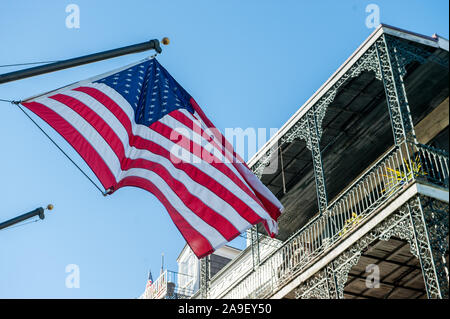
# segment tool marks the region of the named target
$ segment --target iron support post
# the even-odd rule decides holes
[[[318,205],[320,213],[324,213],[326,210],[328,205],[326,189],[322,160],[320,148],[320,138],[318,126],[315,109],[313,108],[308,115],[309,141],[307,144],[308,148],[311,150],[313,162],[314,173],[316,185],[316,189],[317,195]]]
[[[210,270],[210,256],[205,256],[204,258],[200,259],[200,280],[201,298],[203,299],[207,299],[209,294],[209,290]]]

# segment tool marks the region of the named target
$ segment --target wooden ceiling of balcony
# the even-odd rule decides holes
[[[344,299],[426,299],[427,297],[423,276],[419,261],[410,251],[410,247],[408,243],[399,239],[392,239],[388,241],[376,241],[368,250],[364,252],[359,261],[350,271],[344,291]],[[372,265],[377,265],[379,272],[379,286],[374,286],[370,276],[374,275]],[[369,272],[365,271],[370,264]]]
[[[334,100],[329,106],[322,124],[323,130],[321,145],[323,165],[329,202],[335,198],[365,170],[393,145],[393,136],[382,82],[377,80],[372,73],[364,72],[360,76],[349,80],[341,89]],[[318,209],[311,153],[306,147],[305,141],[296,140],[292,143],[283,145],[283,158],[286,193],[284,193],[280,156],[278,156],[278,170],[272,174],[264,174],[260,180],[281,200],[286,209],[285,213],[279,218],[279,239],[284,240],[299,229],[318,213]],[[414,123],[418,122],[427,114],[441,103],[449,95],[448,80],[448,72],[440,66],[431,62],[426,64],[411,63],[408,67],[408,74],[405,80],[409,102]]]

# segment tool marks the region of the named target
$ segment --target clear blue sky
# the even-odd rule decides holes
[[[31,1],[5,0],[0,2],[0,65],[16,63],[64,59],[168,36],[172,42],[158,59],[190,94],[194,97],[218,128],[263,128],[280,127],[348,57],[372,31],[365,26],[366,6],[372,2],[381,8],[381,22],[427,35],[437,33],[448,38],[449,21],[447,0],[420,1],[416,0],[378,1],[349,0],[341,1],[258,1],[187,1],[181,0],[159,1]],[[0,298],[135,298],[144,291],[148,269],[152,268],[155,279],[159,271],[163,251],[167,268],[176,270],[176,259],[185,242],[161,204],[150,194],[135,188],[125,188],[105,199],[34,126],[19,110],[8,104],[0,102],[0,177],[0,222],[51,202],[56,206],[45,220],[0,232]],[[141,59],[151,53],[140,53],[6,84],[0,85],[0,99],[21,99],[99,74]],[[80,29],[66,29],[66,6],[73,3],[80,7]],[[80,289],[70,289],[65,286],[67,264],[77,264],[80,268]],[[79,158],[60,137],[44,125],[47,130],[78,163],[82,164]],[[0,68],[0,73],[12,71],[16,68]]]

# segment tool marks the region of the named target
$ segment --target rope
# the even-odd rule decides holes
[[[20,223],[16,225],[7,227],[7,228],[2,229],[2,231],[5,231],[15,228],[26,225],[32,223],[37,222],[41,219],[39,217],[38,219],[22,223]]]
[[[34,62],[24,63],[12,64],[0,65],[0,67],[8,67],[23,66],[27,65],[42,64],[50,63],[61,62],[59,61],[42,61],[40,62]]]
[[[11,103],[16,105],[37,127],[58,149],[69,159],[72,163],[89,181],[105,196],[108,194],[102,190],[82,169],[76,164],[60,146],[42,129],[37,122],[35,122],[32,118],[20,105],[20,101],[10,101]]]
[[[0,99],[1,103],[2,102],[14,103],[15,101],[4,99]]]

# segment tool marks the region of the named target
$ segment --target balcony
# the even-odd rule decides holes
[[[383,210],[384,206],[399,196],[399,194],[413,184],[418,183],[448,192],[449,183],[448,154],[443,151],[425,145],[405,142],[397,146],[394,146],[341,193],[333,202],[329,204],[325,212],[314,217],[303,227],[272,252],[262,257],[259,265],[244,272],[240,272],[240,278],[236,278],[236,272],[229,271],[232,266],[240,263],[234,262],[224,269],[211,280],[211,290],[214,294],[213,298],[266,298],[271,296],[282,287],[317,262],[326,254],[332,250],[373,217]],[[217,287],[218,282],[228,282],[226,286]],[[251,258],[249,250],[247,255]]]
[[[267,298],[298,297],[342,298],[350,269],[355,266],[364,251],[375,241],[387,241],[391,236],[402,241],[398,247],[411,247],[411,252],[420,262],[426,294],[430,298],[448,297],[448,280],[445,276],[445,260],[448,248],[448,153],[440,149],[448,149],[448,122],[440,120],[448,116],[448,41],[416,34],[381,24],[352,55],[249,161],[248,165],[261,180],[282,202],[287,210],[278,219],[280,245],[262,257],[255,254],[253,244],[208,282],[207,271],[201,295],[213,298]],[[385,248],[381,243],[374,251],[382,259],[390,258],[380,252]],[[426,143],[437,143],[439,150]],[[270,239],[264,238],[270,246]]]
[[[140,299],[186,299],[191,297],[194,292],[191,284],[193,279],[190,275],[183,274],[168,270],[163,271],[157,279],[151,285],[146,288],[145,292],[141,295]]]

